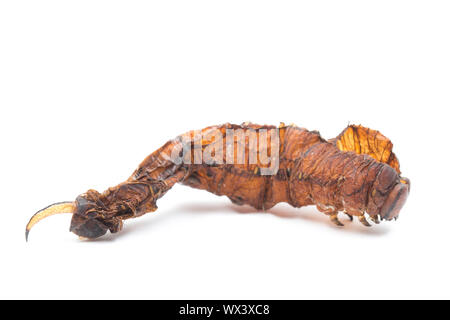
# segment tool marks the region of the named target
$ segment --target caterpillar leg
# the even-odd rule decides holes
[[[371,227],[370,223],[367,221],[364,215],[361,215],[358,217],[360,222],[365,226],[367,227]]]
[[[333,222],[335,225],[340,227],[345,226],[339,221],[338,217],[338,213],[334,213],[330,215],[329,215],[331,222]]]
[[[348,217],[350,221],[353,221],[353,216],[349,214],[346,212],[344,212],[347,217]]]
[[[375,216],[370,216],[371,221],[375,223],[376,224],[380,224],[379,216],[377,215]]]
[[[316,208],[321,212],[328,216],[329,216],[331,222],[337,226],[341,227],[344,226],[339,220],[338,217],[338,211],[333,207],[320,204],[316,204]]]

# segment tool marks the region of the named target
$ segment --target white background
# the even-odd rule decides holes
[[[448,134],[448,109],[450,105],[450,5],[448,1],[141,1],[88,1],[1,1],[0,8],[1,207],[0,214],[0,298],[244,298],[248,299],[351,298],[450,298]],[[128,222],[121,233],[85,243],[69,232],[70,214],[51,217],[36,226],[25,244],[24,227],[32,213],[51,203],[72,199],[90,188],[102,191],[125,180],[145,157],[177,134],[215,124],[246,121],[276,125],[281,121],[320,131],[325,138],[335,137],[349,123],[361,124],[379,130],[393,141],[403,174],[413,182],[410,197],[398,221],[368,228],[342,218],[346,227],[338,229],[313,207],[294,209],[282,204],[266,213],[255,213],[250,208],[233,206],[226,198],[178,185],[158,202],[159,211]]]

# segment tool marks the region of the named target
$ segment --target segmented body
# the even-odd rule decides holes
[[[158,188],[159,196],[154,198],[149,208],[156,208],[154,201],[177,182],[196,188],[206,190],[220,196],[227,196],[233,203],[249,205],[258,209],[268,209],[281,202],[286,202],[295,207],[300,207],[315,204],[320,211],[331,215],[342,210],[354,215],[362,215],[368,208],[370,195],[373,190],[375,179],[382,169],[386,167],[395,172],[390,166],[376,160],[369,155],[341,151],[336,144],[336,140],[327,141],[321,137],[319,133],[294,126],[263,126],[250,124],[238,125],[227,124],[205,128],[201,132],[202,136],[207,136],[207,132],[213,130],[222,134],[222,142],[226,141],[226,129],[242,130],[247,138],[235,141],[233,152],[237,153],[236,144],[244,145],[245,161],[241,164],[227,164],[225,157],[222,164],[174,164],[169,156],[184,137],[189,136],[193,142],[191,146],[200,145],[203,151],[216,141],[203,139],[200,144],[195,137],[199,132],[191,131],[171,141],[145,159],[127,183],[140,182],[151,182],[154,186],[157,181],[165,181],[164,185]],[[257,131],[262,130],[279,130],[279,168],[275,175],[262,175],[260,168],[268,165],[259,163],[250,164],[249,157],[255,146],[250,145],[247,130]],[[227,145],[223,143],[224,155],[227,151]]]
[[[94,238],[101,236],[108,231],[117,232],[123,228],[123,220],[140,216],[157,209],[156,201],[177,183],[208,191],[220,196],[226,196],[233,202],[240,205],[246,204],[262,210],[268,209],[281,202],[285,202],[297,207],[316,205],[318,209],[328,215],[335,224],[342,225],[337,218],[338,212],[343,211],[350,217],[357,216],[364,225],[371,226],[364,217],[366,213],[376,224],[381,219],[391,220],[397,217],[407,198],[410,188],[409,180],[400,176],[399,162],[392,151],[392,142],[377,131],[359,126],[349,126],[334,139],[326,140],[317,132],[294,126],[262,126],[248,123],[241,125],[224,124],[186,133],[170,141],[147,157],[128,180],[101,193],[91,189],[76,198],[75,202],[58,203],[36,213],[27,225],[26,236],[33,225],[47,216],[60,212],[73,212],[70,230],[81,237]]]

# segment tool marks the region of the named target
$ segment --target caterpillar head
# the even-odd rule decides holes
[[[410,184],[409,179],[405,178],[401,178],[400,181],[394,187],[387,197],[380,212],[380,216],[384,219],[389,220],[397,218],[406,201],[408,197],[410,188]]]
[[[401,177],[394,169],[389,166],[384,166],[377,176],[373,184],[371,193],[369,194],[368,210],[369,215],[379,215],[382,220],[388,220],[397,219],[401,210],[406,202],[410,191],[410,182],[408,178]]]

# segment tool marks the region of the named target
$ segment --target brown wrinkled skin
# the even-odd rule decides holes
[[[235,150],[244,147],[246,157],[243,164],[199,164],[173,163],[169,157],[183,136],[195,137],[195,132],[191,131],[168,142],[145,159],[129,179],[123,183],[106,191],[102,195],[92,189],[77,198],[77,208],[72,220],[71,231],[83,237],[94,238],[102,235],[108,231],[117,232],[122,229],[122,220],[137,217],[157,209],[156,202],[177,182],[194,188],[206,190],[220,196],[225,195],[234,203],[241,205],[246,204],[258,209],[266,210],[281,202],[286,202],[295,207],[316,205],[319,211],[326,213],[336,222],[336,214],[341,211],[345,212],[350,216],[363,216],[365,212],[371,217],[389,220],[396,217],[404,203],[409,192],[409,180],[400,176],[399,162],[392,151],[392,143],[378,132],[359,126],[349,126],[336,138],[329,140],[323,139],[318,132],[304,129],[293,125],[280,127],[249,124],[238,125],[226,124],[203,129],[201,133],[206,133],[213,129],[219,129],[225,141],[226,129],[241,129],[245,134],[248,130],[271,129],[278,129],[280,138],[279,149],[279,169],[275,175],[261,175],[261,168],[268,167],[260,162],[256,164],[249,164],[249,155],[252,147],[246,138],[235,141]],[[204,139],[200,143],[202,150],[212,146],[214,139]],[[226,154],[226,143],[222,153]],[[240,155],[237,150],[233,157]]]

